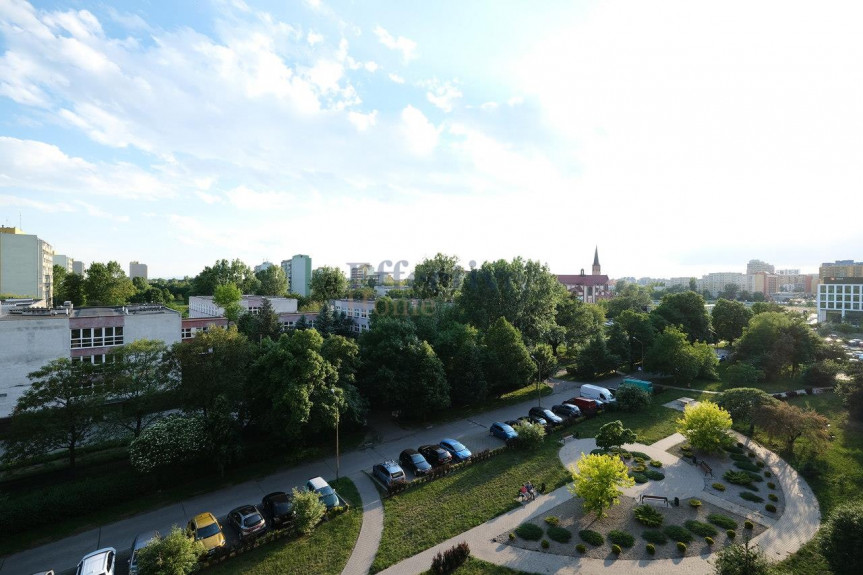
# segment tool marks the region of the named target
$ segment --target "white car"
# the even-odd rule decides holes
[[[131,554],[129,561],[129,575],[137,575],[138,571],[137,558],[139,550],[149,543],[159,537],[159,533],[156,531],[151,531],[137,535],[132,543]]]
[[[116,549],[112,547],[98,550],[84,556],[79,563],[74,575],[114,575],[115,571]]]

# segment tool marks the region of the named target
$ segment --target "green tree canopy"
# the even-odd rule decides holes
[[[199,459],[203,456],[207,442],[204,417],[200,415],[182,415],[174,414],[161,419],[143,431],[129,446],[130,461],[134,469],[141,473],[150,473],[159,469],[171,469]]]
[[[679,326],[690,342],[701,341],[710,342],[710,318],[706,310],[704,298],[699,294],[692,291],[664,296],[659,306],[650,313],[654,323],[660,330],[664,330],[667,326]]]
[[[819,549],[835,575],[854,575],[859,573],[860,565],[863,565],[863,546],[859,545],[863,537],[863,503],[855,501],[838,506],[831,514],[821,529],[817,542]]]
[[[200,558],[204,551],[203,544],[187,536],[185,532],[175,525],[167,535],[150,542],[138,552],[136,561],[139,575],[188,575],[198,570]]]
[[[324,517],[326,513],[326,507],[316,492],[312,491],[300,490],[295,487],[292,491],[292,499],[295,517],[294,518],[294,528],[299,534],[307,535],[311,533]]]
[[[65,297],[64,282],[67,275],[67,270],[62,266],[54,264],[53,269],[52,300],[55,307],[61,304],[68,299]]]
[[[718,339],[727,341],[731,344],[742,335],[744,329],[748,324],[753,314],[743,303],[726,299],[719,299],[716,303],[712,311],[711,316],[712,324]]]
[[[263,297],[261,307],[257,314],[251,313],[245,313],[240,316],[237,321],[237,328],[242,333],[252,342],[259,343],[265,338],[273,340],[278,339],[283,329],[279,316],[274,310],[271,302],[269,298]]]
[[[459,264],[458,256],[450,256],[439,253],[433,258],[424,260],[414,267],[413,290],[418,298],[441,298],[447,300],[451,300],[456,292],[460,287],[465,274],[464,270]]]
[[[255,293],[258,295],[282,297],[286,295],[288,288],[288,281],[282,268],[276,265],[273,265],[254,274],[259,283],[258,287]]]
[[[106,264],[95,262],[87,269],[83,287],[87,304],[93,306],[97,305],[106,306],[118,306],[126,304],[131,297],[135,295],[136,290],[132,282],[126,275],[119,263],[115,261],[110,261]]]
[[[576,465],[571,465],[569,469],[573,479],[573,484],[568,488],[572,494],[583,499],[583,506],[586,512],[595,512],[598,518],[605,517],[605,510],[618,503],[622,489],[633,486],[636,482],[628,474],[628,469],[625,463],[618,457],[613,455],[595,454],[596,455],[583,455]]]
[[[740,544],[734,544],[726,546],[717,553],[714,563],[714,575],[770,575],[771,571],[770,563],[765,556],[762,550],[747,540]]]
[[[648,287],[623,281],[619,281],[615,287],[614,296],[609,300],[602,301],[600,305],[606,310],[605,315],[610,319],[617,319],[619,315],[625,311],[630,311],[637,314],[646,313],[652,303],[651,291]]]
[[[634,443],[638,441],[637,434],[630,429],[624,427],[622,421],[618,420],[604,424],[598,431],[595,438],[597,447],[608,450],[614,447],[619,447],[627,443]]]
[[[717,404],[728,412],[734,422],[750,425],[749,436],[753,435],[756,421],[762,408],[777,401],[763,390],[755,388],[740,387],[724,391],[718,398]]]
[[[645,362],[645,367],[647,371],[655,372],[672,377],[675,385],[689,384],[697,377],[702,368],[702,359],[699,354],[689,343],[684,333],[675,327],[668,326],[663,332],[656,336],[653,343],[646,353]]]
[[[812,452],[810,455],[817,453],[826,444],[828,436],[827,429],[829,420],[811,408],[803,409],[782,401],[777,401],[762,406],[757,415],[757,422],[766,433],[773,438],[785,443],[785,453],[792,454],[797,440],[802,437],[806,437]]]
[[[814,361],[822,344],[818,337],[801,318],[784,313],[764,312],[754,316],[740,338],[735,343],[734,348],[736,360],[748,363],[763,371],[768,380],[774,379],[790,368],[792,376],[796,375],[801,365]]]
[[[702,401],[697,404],[686,406],[683,418],[677,420],[678,431],[685,436],[693,447],[705,453],[712,453],[720,451],[726,440],[728,431],[733,423],[730,414],[716,404],[708,401]]]
[[[499,317],[489,328],[485,334],[484,343],[486,349],[485,360],[485,371],[490,393],[497,396],[524,386],[528,384],[535,372],[536,368],[518,330],[503,317]]]
[[[555,322],[565,330],[565,340],[568,345],[573,346],[584,344],[591,338],[602,331],[602,327],[605,320],[605,316],[603,308],[595,304],[588,304],[573,296],[568,296],[560,299],[555,309]]]
[[[141,339],[112,350],[110,354],[112,360],[107,363],[105,369],[106,391],[110,399],[121,403],[115,422],[138,437],[141,431],[161,416],[158,401],[167,391],[175,386],[179,375],[176,371],[176,365],[168,360],[168,348],[162,340]]]
[[[574,355],[575,363],[575,367],[573,371],[576,376],[583,379],[592,379],[600,375],[608,373],[617,367],[621,362],[621,358],[613,353],[609,350],[605,339],[601,333],[592,337],[587,344],[577,349]]]
[[[214,289],[213,301],[216,305],[223,308],[225,317],[232,323],[237,323],[240,315],[243,311],[240,301],[242,300],[242,293],[240,289],[236,284],[230,282],[228,283],[219,285]]]
[[[214,295],[217,286],[232,283],[239,287],[241,293],[250,294],[257,293],[259,281],[254,274],[251,268],[237,258],[230,262],[225,259],[217,261],[212,267],[208,266],[192,279],[190,294],[195,295]]]
[[[343,297],[347,293],[348,287],[348,281],[346,275],[338,268],[325,266],[315,269],[312,273],[310,282],[311,298],[319,302],[325,302]]]

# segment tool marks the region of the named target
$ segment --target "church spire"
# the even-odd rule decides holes
[[[595,250],[595,254],[592,269],[592,275],[601,275],[601,267],[599,262],[598,253],[598,245]]]

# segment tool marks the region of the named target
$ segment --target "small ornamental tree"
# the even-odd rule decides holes
[[[718,552],[714,564],[714,575],[768,575],[770,571],[770,566],[762,550],[747,541],[742,544],[729,545]],[[734,532],[729,529],[729,535]]]
[[[546,434],[543,426],[537,424],[533,424],[529,422],[520,422],[512,428],[519,434],[515,442],[516,446],[526,449],[536,449],[542,444]]]
[[[622,489],[633,486],[635,482],[633,478],[629,477],[627,465],[617,457],[611,455],[598,454],[594,455],[584,455],[575,465],[571,465],[569,470],[573,478],[573,485],[568,488],[573,495],[583,498],[584,509],[589,512],[594,511],[599,519],[605,515],[605,510],[611,506],[619,503],[620,494]]]
[[[683,418],[677,420],[679,432],[685,436],[693,447],[707,453],[718,452],[721,448],[725,441],[727,430],[732,426],[732,419],[728,412],[714,403],[707,401],[693,405],[689,405],[685,408]]]
[[[811,408],[803,409],[785,402],[777,401],[769,405],[763,406],[758,415],[758,422],[768,435],[785,443],[785,451],[792,455],[797,438],[806,437],[809,441],[811,448],[816,451],[829,439],[827,431],[828,419]]]
[[[295,517],[294,527],[299,534],[306,535],[310,534],[323,518],[326,512],[326,507],[316,492],[301,490],[294,488],[292,492]]]
[[[629,412],[635,412],[640,411],[650,406],[651,402],[651,396],[645,390],[633,385],[621,385],[617,390],[615,398],[620,409]]]
[[[187,575],[197,570],[199,557],[205,552],[202,544],[190,538],[178,527],[174,526],[167,536],[157,538],[149,543],[137,553],[138,575]]]
[[[143,430],[140,436],[131,443],[129,450],[131,465],[142,474],[152,472],[159,468],[174,467],[199,457],[206,444],[205,425],[204,419],[199,416],[189,416],[173,415],[163,419]]]
[[[863,537],[863,504],[857,503],[841,505],[835,509],[821,529],[818,540],[820,550],[835,574],[840,575],[859,573],[860,565],[863,565],[863,547],[859,544]]]
[[[597,447],[607,450],[613,447],[619,447],[626,443],[633,443],[637,441],[637,435],[630,429],[623,427],[622,421],[616,420],[603,425],[599,430],[595,437]]]

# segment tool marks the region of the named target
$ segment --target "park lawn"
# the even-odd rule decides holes
[[[549,491],[563,485],[571,479],[557,456],[560,446],[556,441],[548,440],[534,453],[510,448],[484,461],[468,465],[446,477],[420,485],[401,494],[384,500],[384,529],[380,546],[371,570],[377,572],[487,521],[518,506],[515,497],[520,485],[529,480],[538,486],[545,483]]]
[[[350,510],[319,525],[311,535],[289,540],[278,540],[236,557],[228,559],[223,563],[207,569],[206,573],[216,575],[226,575],[238,573],[249,575],[280,575],[292,573],[300,573],[320,575],[338,575],[344,569],[356,543],[362,525],[362,500],[356,487],[350,479],[343,478],[330,482],[340,494],[352,504]]]

